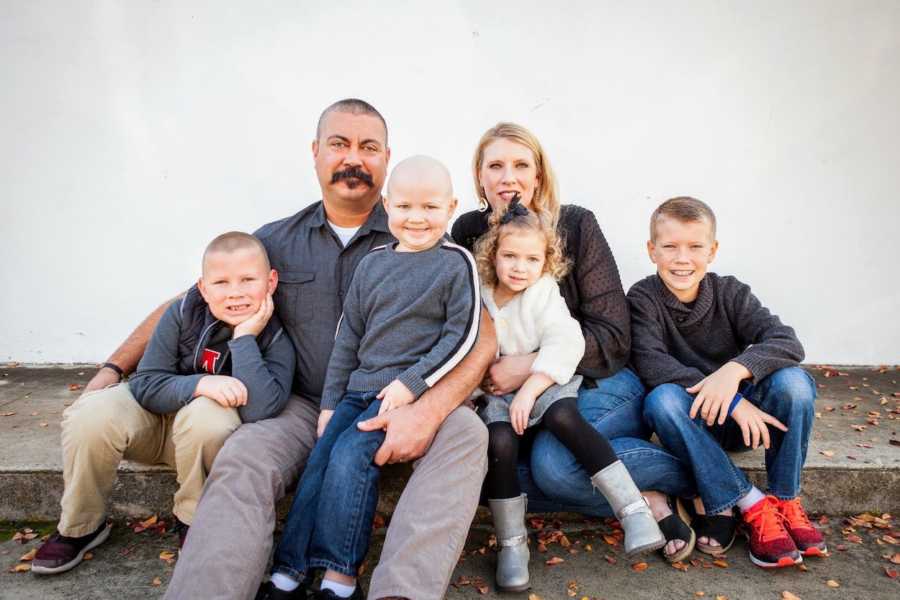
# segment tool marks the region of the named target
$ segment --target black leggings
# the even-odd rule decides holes
[[[574,398],[566,398],[554,402],[543,415],[542,424],[567,448],[573,453],[578,461],[591,476],[618,460],[606,437],[598,432],[586,422],[579,412]],[[487,498],[500,499],[518,497],[521,493],[517,477],[517,465],[519,449],[519,438],[509,422],[495,422],[488,425],[489,433],[489,465],[486,481]]]

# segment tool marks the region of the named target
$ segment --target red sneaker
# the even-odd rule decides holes
[[[785,519],[778,510],[779,500],[773,496],[766,496],[742,515],[745,526],[749,544],[749,555],[752,562],[758,566],[765,568],[772,568],[792,566],[802,562],[802,556],[786,528],[784,523]]]
[[[778,508],[780,514],[784,517],[786,528],[803,556],[824,556],[827,552],[827,547],[822,534],[810,521],[798,498],[788,500],[780,500]]]

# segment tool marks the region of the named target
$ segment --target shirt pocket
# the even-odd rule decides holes
[[[316,273],[312,271],[279,271],[279,280],[274,296],[275,306],[279,317],[289,331],[295,334],[304,322],[313,317],[310,310],[302,310],[305,298],[308,305],[312,290],[315,284]]]

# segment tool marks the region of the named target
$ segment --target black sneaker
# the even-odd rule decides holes
[[[190,526],[186,524],[181,521],[176,517],[174,517],[175,523],[173,530],[178,536],[178,542],[179,552],[183,547],[187,537],[189,530]]]
[[[282,590],[276,587],[270,582],[265,582],[260,587],[254,600],[305,600],[307,597],[307,589],[305,584],[301,583],[298,588],[290,592]]]
[[[55,574],[67,571],[81,563],[86,553],[90,550],[98,546],[108,539],[112,527],[104,521],[95,532],[85,536],[77,537],[67,537],[62,535],[57,531],[38,549],[31,565],[31,571],[36,574]]]
[[[316,591],[313,596],[313,600],[364,600],[365,596],[360,585],[357,583],[356,588],[349,598],[343,598],[339,596],[332,590],[328,589]]]

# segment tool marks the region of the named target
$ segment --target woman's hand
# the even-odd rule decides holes
[[[531,368],[537,356],[537,352],[528,355],[514,356],[504,356],[495,361],[486,374],[481,386],[484,391],[493,395],[502,395],[511,393],[521,387],[531,374]]]

